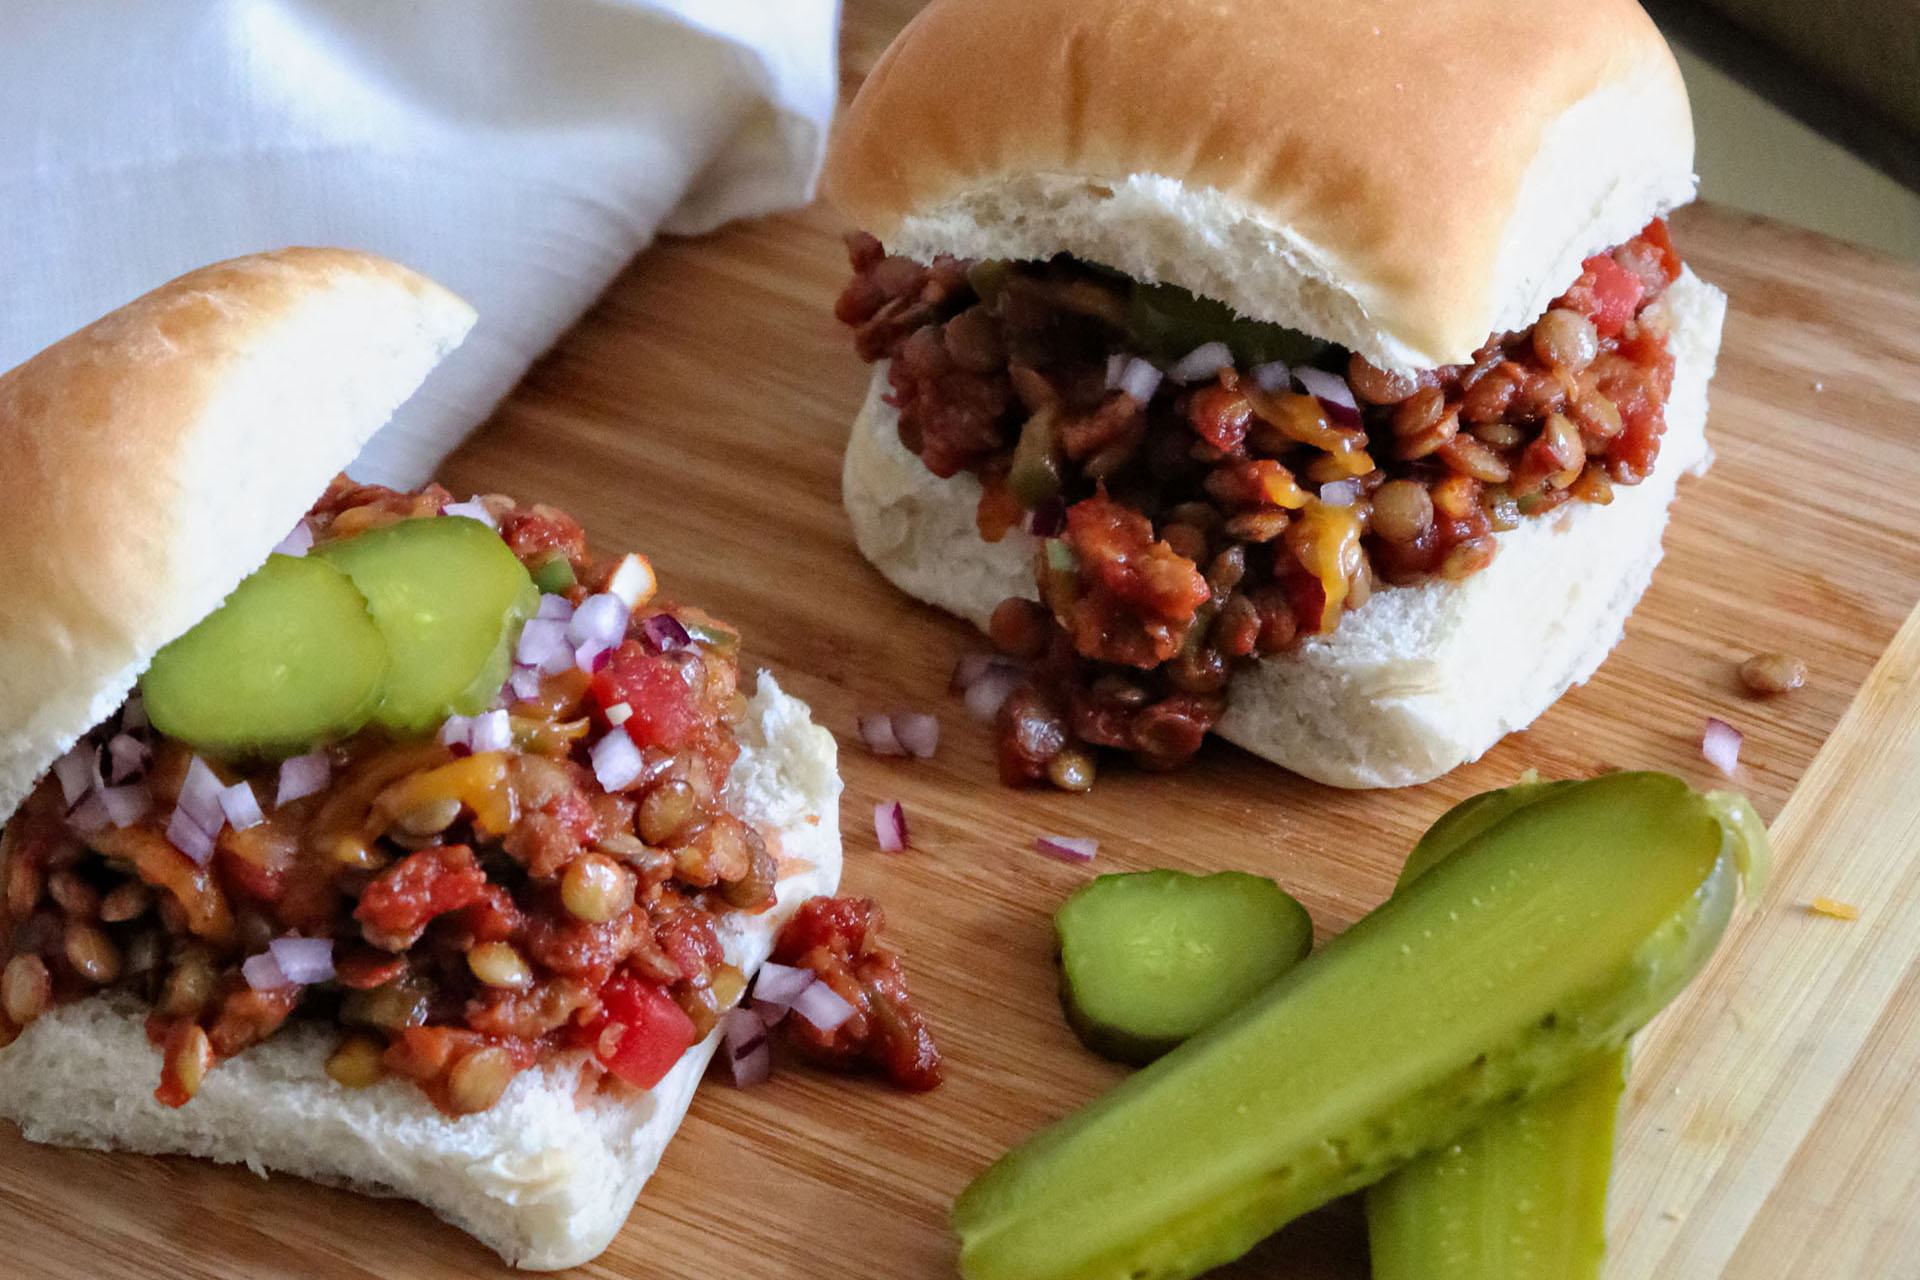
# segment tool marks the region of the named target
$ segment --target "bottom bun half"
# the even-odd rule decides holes
[[[1726,297],[1686,270],[1667,293],[1676,369],[1659,463],[1643,484],[1617,487],[1610,505],[1573,503],[1497,536],[1500,550],[1491,566],[1463,581],[1378,590],[1331,635],[1310,638],[1284,657],[1265,659],[1235,676],[1218,733],[1293,772],[1336,787],[1388,787],[1420,784],[1478,757],[1502,737],[1529,724],[1570,687],[1589,678],[1614,645],[1661,557],[1661,538],[1680,475],[1703,472],[1712,459],[1705,437],[1707,393],[1719,346]],[[995,605],[1009,596],[1036,597],[1033,538],[1016,530],[994,545],[981,540],[973,519],[981,488],[970,474],[940,480],[901,444],[882,363],[852,432],[843,472],[843,496],[862,552],[896,587],[984,627]]]
[[[72,1146],[198,1156],[419,1201],[517,1266],[547,1271],[584,1263],[602,1252],[617,1234],[682,1119],[718,1042],[718,1031],[689,1051],[653,1091],[581,1088],[583,1056],[575,1054],[519,1076],[491,1110],[453,1120],[439,1113],[411,1081],[392,1079],[359,1091],[344,1090],[323,1073],[334,1037],[319,1027],[295,1027],[213,1069],[195,1100],[175,1111],[152,1100],[161,1060],[145,1038],[143,1009],[102,996],[62,1008],[39,1019],[0,1055],[0,1116],[17,1122],[30,1140]],[[783,867],[776,909],[764,915],[727,917],[720,929],[728,960],[750,974],[766,959],[779,926],[803,900],[835,890],[841,870],[836,749],[831,734],[811,722],[807,708],[763,672],[740,734],[742,753],[730,780],[742,817],[779,837],[768,841]]]

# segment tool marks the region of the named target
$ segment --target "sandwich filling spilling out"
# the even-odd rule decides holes
[[[1609,503],[1614,486],[1638,484],[1656,463],[1674,368],[1662,298],[1682,268],[1662,219],[1619,246],[1585,260],[1580,275],[1528,330],[1492,335],[1470,362],[1407,375],[1382,371],[1357,354],[1274,324],[1252,321],[1170,284],[1149,285],[1064,254],[1042,263],[940,258],[929,265],[892,255],[865,233],[848,240],[854,275],[836,305],[864,360],[885,362],[901,442],[940,478],[969,473],[981,482],[977,530],[990,543],[1021,529],[1038,539],[1034,563],[1038,601],[1010,597],[991,615],[990,637],[1026,671],[997,714],[1000,775],[1011,785],[1090,786],[1096,747],[1124,750],[1146,769],[1173,769],[1192,756],[1221,715],[1235,668],[1330,633],[1377,590],[1474,575],[1495,559],[1496,534],[1571,502]]]
[[[489,1109],[519,1073],[566,1053],[582,1062],[582,1088],[651,1088],[747,994],[748,977],[727,960],[718,927],[729,914],[767,912],[786,869],[777,837],[737,817],[727,784],[739,749],[738,637],[702,611],[662,600],[644,558],[595,559],[579,525],[559,510],[490,496],[459,504],[437,485],[409,494],[340,478],[227,605],[158,655],[139,692],[61,759],[0,834],[0,1046],[54,1005],[109,991],[139,1001],[161,1058],[160,1102],[185,1105],[215,1064],[271,1037],[291,1018],[319,1020],[340,1032],[326,1072],[346,1088],[408,1077],[449,1116]],[[937,1078],[937,1053],[892,964],[863,933],[859,950],[818,946],[811,934],[788,942],[843,999],[839,1022],[806,1041],[839,1063],[909,1064],[920,1088]],[[856,961],[890,979],[871,1001]]]

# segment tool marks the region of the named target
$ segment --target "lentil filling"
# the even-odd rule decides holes
[[[1010,597],[991,616],[990,638],[1028,672],[998,713],[999,765],[1004,782],[1084,789],[1093,780],[1095,748],[1120,749],[1146,769],[1173,769],[1192,756],[1221,715],[1235,668],[1331,631],[1377,589],[1467,577],[1493,562],[1501,532],[1568,502],[1610,503],[1614,486],[1640,483],[1657,458],[1673,371],[1662,298],[1682,268],[1663,221],[1655,220],[1629,241],[1586,260],[1579,277],[1528,330],[1493,335],[1468,363],[1407,375],[1384,372],[1359,355],[1275,325],[1254,322],[1169,285],[1149,286],[1065,255],[1043,262],[907,260],[861,232],[848,237],[853,276],[835,308],[864,360],[885,360],[901,442],[941,478],[968,472],[981,482],[977,529],[991,543],[1021,528],[1040,539],[1034,562],[1039,601]]]
[[[619,642],[594,670],[546,668],[501,698],[511,741],[481,749],[432,737],[395,738],[373,728],[322,746],[326,783],[310,794],[279,800],[276,761],[203,760],[224,787],[246,782],[262,813],[222,826],[203,863],[169,840],[169,822],[197,756],[147,725],[137,697],[81,742],[81,754],[122,796],[139,787],[140,809],[90,817],[51,773],[0,834],[0,1046],[52,1006],[109,990],[133,995],[149,1009],[148,1037],[164,1050],[159,1100],[184,1105],[213,1065],[271,1037],[292,1017],[338,1030],[327,1073],[352,1088],[392,1075],[413,1079],[445,1114],[486,1110],[520,1072],[568,1050],[584,1050],[583,1084],[649,1088],[741,998],[747,980],[725,957],[715,923],[730,913],[761,913],[773,905],[779,861],[764,836],[730,810],[726,784],[739,749],[733,726],[742,711],[734,634],[700,611],[652,597],[650,572],[636,556],[617,563],[590,557],[580,525],[556,509],[490,496],[479,500],[507,545],[548,592],[578,606],[636,563],[646,586]],[[305,521],[319,546],[406,519],[435,516],[451,499],[436,485],[409,495],[340,478]],[[330,943],[330,978],[278,982],[260,960],[288,936]],[[639,752],[638,776],[603,787],[588,747],[623,732]]]

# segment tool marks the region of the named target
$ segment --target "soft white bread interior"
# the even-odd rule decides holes
[[[581,1060],[578,1054],[520,1076],[493,1109],[455,1120],[441,1116],[413,1083],[394,1079],[354,1092],[331,1082],[322,1069],[334,1041],[319,1028],[293,1028],[212,1070],[196,1099],[176,1111],[152,1100],[161,1060],[144,1036],[142,1009],[98,997],[43,1015],[0,1055],[0,1116],[17,1122],[35,1142],[201,1156],[417,1200],[523,1268],[549,1270],[580,1264],[602,1252],[621,1227],[682,1118],[717,1043],[716,1035],[693,1047],[654,1090],[580,1090]],[[720,926],[729,961],[751,973],[766,958],[776,929],[802,900],[835,889],[841,868],[835,743],[830,733],[811,723],[807,708],[763,672],[740,735],[743,751],[729,782],[742,816],[778,836],[768,843],[782,862],[776,909],[761,916],[727,916]]]
[[[214,609],[294,525],[320,491],[472,327],[472,308],[422,276],[369,254],[298,247],[221,263],[182,276],[70,336],[0,377],[0,654],[0,815],[10,814],[48,764],[121,703],[155,653]]]
[[[1450,0],[935,0],[897,37],[839,123],[825,187],[842,212],[897,254],[1030,259],[1066,252],[1150,282],[1167,281],[1357,351],[1383,368],[1410,369],[1465,362],[1489,334],[1527,327],[1578,273],[1578,263],[1692,196],[1693,135],[1685,89],[1668,47],[1635,0],[1541,0],[1521,6]]]
[[[1676,370],[1661,453],[1653,473],[1641,485],[1616,487],[1611,505],[1572,503],[1497,536],[1499,549],[1491,566],[1461,582],[1379,590],[1329,636],[1311,638],[1285,657],[1264,660],[1235,676],[1220,735],[1295,772],[1338,787],[1385,787],[1421,783],[1477,757],[1504,735],[1528,725],[1571,685],[1586,681],[1611,649],[1659,561],[1668,508],[1681,473],[1704,471],[1711,458],[1704,433],[1708,384],[1717,358],[1725,296],[1686,270],[1668,292]],[[880,365],[854,427],[843,470],[843,495],[861,552],[902,590],[984,626],[995,605],[1010,595],[1035,597],[1034,538],[1017,530],[994,545],[980,539],[973,522],[981,487],[970,474],[938,479],[898,440],[897,415],[885,401],[886,365]]]

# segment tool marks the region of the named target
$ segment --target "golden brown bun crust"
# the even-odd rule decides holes
[[[1219,295],[1247,314],[1304,327],[1400,367],[1464,359],[1495,329],[1522,326],[1573,278],[1580,257],[1616,242],[1691,192],[1692,130],[1680,74],[1657,30],[1633,0],[1543,0],[1516,6],[1484,0],[1360,0],[1334,5],[1302,0],[935,0],[898,36],[841,121],[825,179],[832,200],[893,250],[925,257],[953,238],[962,254],[1002,248],[1019,257],[1107,248],[1107,265]],[[1160,228],[1143,203],[1176,220],[1206,223],[1206,235],[1186,242]],[[1246,260],[1267,253],[1287,260],[1269,281]],[[1124,189],[1143,177],[1169,183],[1174,192]],[[1242,260],[1207,264],[1210,252]]]
[[[268,552],[473,322],[471,308],[427,279],[380,258],[332,249],[287,249],[210,266],[172,281],[70,336],[0,377],[0,698],[0,817],[9,814],[47,764],[118,704],[156,651],[210,612]]]

